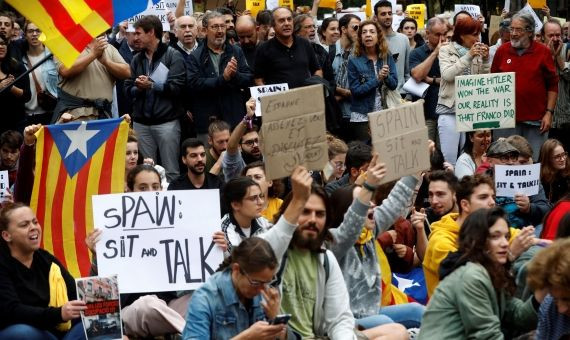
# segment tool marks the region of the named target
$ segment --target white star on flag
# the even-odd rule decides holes
[[[87,124],[84,120],[79,126],[77,130],[64,130],[65,135],[70,139],[71,143],[69,147],[66,156],[63,158],[66,158],[70,155],[76,150],[79,150],[87,159],[87,142],[100,131],[98,130],[86,130]]]

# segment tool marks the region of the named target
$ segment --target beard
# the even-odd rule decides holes
[[[242,157],[245,163],[245,164],[249,164],[253,162],[262,160],[262,155],[260,152],[259,156],[254,156],[253,154],[246,152],[242,150]]]
[[[511,39],[511,43],[512,47],[516,49],[520,49],[527,48],[530,41],[530,40],[531,39],[522,37],[515,41]]]
[[[191,172],[195,175],[199,175],[203,174],[205,170],[205,163],[200,162],[193,166],[189,166],[188,169]],[[197,168],[198,166],[202,166],[204,167],[202,170],[198,170]]]
[[[320,251],[324,241],[326,233],[326,229],[323,230],[314,237],[308,237],[303,235],[303,230],[309,227],[317,228],[314,224],[303,227],[298,227],[295,231],[292,239],[291,244],[297,248],[304,249],[314,252],[318,252]]]

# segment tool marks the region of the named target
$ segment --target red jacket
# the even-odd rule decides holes
[[[559,79],[557,75],[553,59],[549,48],[542,44],[533,41],[528,49],[520,56],[516,52],[509,42],[502,44],[498,49],[494,57],[491,69],[491,73],[505,72],[515,72],[516,100],[516,122],[541,120],[547,109],[547,91],[558,93],[558,83]]]

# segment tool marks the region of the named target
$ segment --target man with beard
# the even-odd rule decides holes
[[[239,16],[236,22],[236,32],[239,39],[239,45],[243,51],[249,66],[253,71],[255,62],[255,56],[258,44],[258,28],[255,21],[252,17],[248,16]]]
[[[222,160],[222,168],[226,182],[239,176],[247,164],[257,161],[263,160],[259,140],[258,127],[252,124],[255,108],[255,99],[251,98],[246,104],[247,113],[242,122],[235,127],[230,137],[224,157]]]
[[[188,138],[182,143],[181,150],[181,157],[182,161],[186,166],[188,170],[186,174],[183,174],[169,184],[168,190],[182,190],[205,189],[221,189],[223,183],[221,183],[218,177],[205,171],[206,167],[206,153],[204,145],[201,141],[195,138]]]
[[[548,136],[546,132],[550,129],[558,93],[558,78],[550,49],[543,44],[534,41],[534,35],[535,21],[531,15],[519,12],[512,17],[510,28],[510,42],[502,44],[496,52],[491,68],[491,73],[510,72],[515,72],[516,106],[516,128],[494,130],[494,138],[505,137],[512,135],[521,135],[529,141],[533,149],[533,159],[538,159],[540,148]]]
[[[18,166],[20,155],[20,149],[23,142],[23,135],[17,131],[10,130],[0,134],[0,171],[8,170],[9,183],[9,187],[12,188],[16,181],[18,170]]]
[[[397,89],[401,94],[405,94],[405,92],[402,88],[405,82],[410,78],[409,57],[411,50],[408,39],[404,34],[395,32],[392,27],[393,16],[392,15],[392,5],[390,1],[383,0],[378,2],[374,7],[374,13],[381,28],[382,33],[387,41],[389,49],[396,63],[398,78],[398,85]]]
[[[221,120],[211,122],[208,128],[208,143],[210,146],[206,154],[206,172],[210,172],[217,175],[221,169],[221,162],[220,157],[227,148],[230,136],[230,128],[228,124]]]
[[[245,113],[242,91],[248,91],[252,83],[252,75],[240,46],[229,44],[226,40],[226,33],[227,25],[225,21],[225,16],[217,12],[209,12],[203,19],[203,28],[206,32],[206,42],[195,50],[191,55],[188,70],[189,85],[193,95],[191,108],[199,139],[205,140],[210,117],[214,116],[225,121],[233,127],[239,124]]]
[[[257,50],[254,76],[256,85],[260,86],[268,84],[288,83],[289,88],[294,88],[304,86],[306,79],[313,75],[323,76],[322,70],[315,53],[309,41],[300,37],[293,35],[293,15],[291,9],[286,7],[278,7],[272,11],[272,25],[275,31],[275,39],[271,39],[267,43],[260,45]]]

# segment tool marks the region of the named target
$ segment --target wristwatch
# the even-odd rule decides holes
[[[548,109],[548,108],[544,111],[549,112],[552,114],[554,114],[554,110],[552,109]]]

